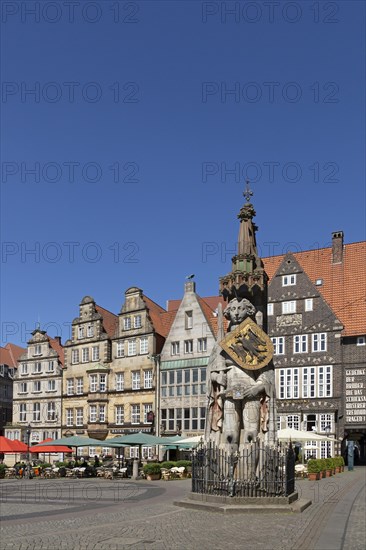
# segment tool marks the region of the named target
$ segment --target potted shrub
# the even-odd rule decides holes
[[[321,478],[325,478],[326,476],[327,464],[326,466],[326,461],[323,457],[323,459],[318,459],[319,463],[320,469]]]
[[[165,461],[160,464],[160,466],[161,468],[170,470],[169,469],[176,466],[178,464],[174,461]]]
[[[319,460],[315,459],[309,459],[307,463],[308,479],[311,481],[319,480],[320,478],[320,467]]]
[[[328,458],[324,459],[326,463],[326,477],[329,477],[333,475],[333,459],[331,458]]]
[[[5,472],[7,468],[7,466],[3,463],[1,463],[0,466],[0,479],[3,479],[5,476]]]
[[[161,475],[161,468],[160,464],[156,463],[148,463],[143,466],[143,471],[146,476],[147,480],[156,480],[160,479]]]

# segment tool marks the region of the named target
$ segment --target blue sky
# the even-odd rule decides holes
[[[251,178],[259,228],[258,241],[262,256],[329,245],[332,231],[344,230],[346,243],[365,239],[365,80],[364,67],[365,5],[361,2],[251,2],[148,1],[106,2],[2,2],[2,174],[1,187],[2,227],[2,344],[9,341],[24,345],[37,321],[53,335],[59,333],[65,341],[83,295],[92,295],[100,305],[118,314],[127,287],[138,286],[160,304],[182,295],[185,276],[195,272],[198,293],[210,296],[218,292],[218,277],[228,272],[238,230],[237,214],[243,202],[244,178]]]

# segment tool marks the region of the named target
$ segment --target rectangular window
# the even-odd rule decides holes
[[[89,360],[89,348],[82,348],[82,362],[88,362]]]
[[[287,314],[296,313],[296,301],[285,301],[287,302],[282,302],[282,314]]]
[[[92,361],[98,361],[99,359],[99,346],[93,346],[92,349]]]
[[[97,421],[97,406],[95,405],[90,405],[89,410],[89,419],[90,423],[93,423]]]
[[[287,428],[298,430],[300,429],[300,417],[297,415],[288,415],[286,419],[287,424]]]
[[[359,346],[365,346],[366,344],[366,337],[364,336],[359,336],[358,338],[357,336],[357,340],[356,345]]]
[[[274,355],[281,355],[285,353],[285,338],[283,337],[273,337],[271,338],[274,348]]]
[[[179,341],[176,341],[171,343],[171,355],[179,355],[180,353],[180,345]]]
[[[152,411],[152,403],[147,403],[149,404],[144,404],[144,422],[145,424],[150,423],[151,425],[151,420],[149,423],[148,418],[148,413]]]
[[[72,349],[72,364],[75,364],[79,363],[79,351],[78,349],[74,349],[73,351]]]
[[[25,403],[21,403],[19,407],[20,416],[19,417],[20,422],[26,422],[27,418],[26,404]]]
[[[97,375],[95,374],[91,374],[90,377],[90,392],[97,392]]]
[[[319,366],[318,369],[318,397],[332,397],[332,366]]]
[[[66,409],[66,426],[73,426],[73,409],[69,408],[71,409]]]
[[[140,354],[147,354],[148,352],[148,337],[141,337],[140,340]]]
[[[76,426],[83,426],[84,421],[83,418],[83,408],[76,408]]]
[[[186,430],[190,430],[190,409],[188,408],[184,408],[184,420],[183,429]]]
[[[73,378],[69,378],[66,380],[67,386],[67,395],[73,395],[74,393],[74,380]]]
[[[131,423],[134,424],[139,424],[140,422],[140,405],[136,405],[136,404],[131,406]]]
[[[322,352],[327,350],[327,334],[325,333],[314,333],[316,334],[312,334],[312,351],[315,352]]]
[[[123,424],[124,422],[124,405],[117,405],[115,408],[115,423],[118,424]]]
[[[99,391],[101,392],[105,392],[106,390],[106,374],[100,374],[99,379]]]
[[[105,422],[106,420],[106,406],[104,405],[99,405],[99,422]]]
[[[118,343],[117,341],[117,345],[116,352],[117,358],[124,357],[124,341],[119,341]]]
[[[144,388],[146,389],[150,389],[152,388],[153,376],[153,371],[149,369],[144,371]]]
[[[35,381],[33,384],[33,393],[40,393],[41,391],[41,381]]]
[[[268,303],[267,306],[267,314],[268,316],[272,316],[273,314],[274,309],[273,307],[273,303]]]
[[[303,370],[303,396],[304,398],[308,398],[315,397],[315,367],[304,367]]]
[[[94,335],[94,326],[92,325],[88,325],[87,328],[87,337],[93,337]]]
[[[33,369],[33,373],[37,374],[42,372],[42,364],[39,362],[35,363],[34,362]]]
[[[54,372],[54,361],[52,360],[48,362],[48,372]]]
[[[48,392],[50,392],[56,391],[56,381],[54,380],[48,380],[48,388],[47,386]]]
[[[185,328],[188,329],[192,329],[193,327],[193,311],[186,311],[185,314]]]
[[[308,298],[310,299],[305,299],[305,311],[313,311],[313,298]]]
[[[83,379],[82,377],[78,377],[77,379],[76,377],[76,392],[79,396],[80,395],[83,393]]]
[[[116,373],[115,380],[115,387],[116,391],[123,391],[124,389],[124,374],[122,373]]]
[[[26,363],[22,363],[21,366],[21,375],[25,375],[28,374],[28,364]]]
[[[42,355],[42,349],[40,344],[36,344],[34,350],[34,354],[35,356]]]
[[[293,353],[307,353],[307,335],[297,335],[293,337]]]
[[[199,338],[198,341],[198,352],[206,352],[207,350],[207,338]]]
[[[282,276],[282,286],[291,286],[296,285],[296,275],[292,274],[293,275],[286,275]]]
[[[47,419],[48,421],[52,421],[56,420],[56,407],[54,402],[49,402],[47,406]]]
[[[184,353],[192,353],[193,351],[193,340],[185,340],[184,343]]]
[[[132,356],[136,355],[136,340],[134,339],[130,339],[132,340],[128,340],[128,356]]]
[[[41,419],[40,414],[40,403],[34,403],[33,406],[33,422],[40,422]]]
[[[125,317],[123,320],[123,324],[124,330],[128,330],[131,329],[131,318],[129,317]]]
[[[134,317],[134,328],[141,328],[142,324],[142,319],[141,315],[137,315],[135,316]]]
[[[279,376],[279,398],[284,399],[299,398],[299,368],[292,369],[291,367],[286,369],[280,369]]]
[[[79,326],[78,329],[78,339],[80,339],[84,338],[84,328],[83,326]]]
[[[19,385],[19,393],[22,393],[23,394],[27,393],[27,383],[25,382],[21,382]]]
[[[135,390],[139,390],[140,388],[140,371],[133,371],[132,374],[132,389]]]

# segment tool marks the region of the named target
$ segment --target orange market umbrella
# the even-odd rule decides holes
[[[27,452],[28,448],[27,445],[18,440],[13,440],[9,439],[4,436],[0,436],[0,452],[5,453],[13,454],[18,453],[22,453]]]
[[[54,446],[50,445],[50,442],[53,442],[52,438],[48,438],[34,446],[30,447],[30,452],[33,453],[72,453],[72,449],[70,447],[66,446]],[[45,443],[47,443],[47,446],[41,446]]]

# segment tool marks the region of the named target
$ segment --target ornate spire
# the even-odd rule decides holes
[[[220,279],[220,291],[226,300],[230,301],[233,297],[253,299],[253,293],[264,292],[267,282],[267,277],[264,271],[262,262],[258,254],[256,240],[256,232],[258,228],[253,221],[256,213],[250,200],[253,195],[253,193],[249,186],[248,179],[243,194],[246,200],[237,217],[240,221],[238,241],[238,249],[237,253],[232,259],[232,272]]]

